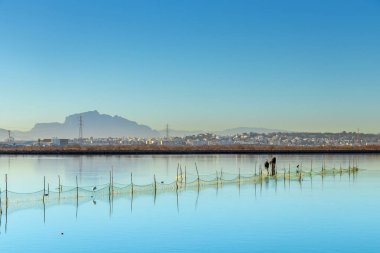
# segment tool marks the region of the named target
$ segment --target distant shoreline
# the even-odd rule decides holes
[[[352,146],[275,146],[253,145],[216,145],[194,146],[171,146],[137,145],[121,145],[87,146],[78,146],[52,147],[0,147],[0,155],[196,155],[219,154],[380,154],[380,145]]]

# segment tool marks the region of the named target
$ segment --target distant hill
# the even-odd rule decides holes
[[[169,129],[169,135],[172,137],[182,137],[194,135],[197,135],[201,133],[207,133],[207,131],[196,130],[192,131],[184,130],[179,130]],[[165,137],[166,135],[166,129],[162,130],[159,130],[161,137]]]
[[[228,129],[221,131],[211,131],[193,130],[195,131],[179,130],[169,129],[169,135],[173,137],[181,137],[193,135],[197,135],[203,133],[212,133],[223,136],[234,135],[244,133],[248,133],[252,132],[259,133],[266,133],[285,132],[289,132],[289,131],[274,129],[261,128],[247,127],[240,127],[238,128],[234,128]],[[160,130],[159,132],[163,138],[166,134],[166,130]]]
[[[237,127],[239,128],[235,128],[227,129],[223,131],[216,132],[217,134],[222,135],[234,135],[244,133],[249,133],[251,132],[263,134],[268,133],[286,132],[290,132],[289,131],[276,129],[260,128],[250,127]]]
[[[63,138],[78,138],[79,134],[79,119],[82,115],[83,125],[83,137],[87,138],[92,137],[96,138],[119,137],[141,137],[145,138],[154,137],[162,137],[166,136],[166,130],[162,130],[158,131],[154,130],[148,126],[139,124],[119,116],[113,116],[105,114],[101,114],[95,110],[71,115],[66,117],[63,123],[56,122],[46,123],[38,123],[29,131],[12,131],[11,136],[18,140],[36,140],[40,138],[50,138],[54,137]],[[273,129],[246,127],[242,127],[238,128],[228,129],[221,131],[186,131],[169,129],[169,135],[172,136],[181,137],[200,134],[201,133],[214,133],[220,135],[233,135],[248,132],[264,133],[283,132],[288,132],[286,131]],[[0,142],[5,141],[8,137],[8,133],[6,129],[0,129]]]
[[[152,129],[146,125],[142,125],[119,116],[112,116],[105,114],[101,114],[97,111],[88,111],[90,112],[79,113],[68,116],[63,123],[54,122],[50,123],[38,123],[28,132],[13,131],[12,134],[17,140],[31,140],[41,138],[50,138],[54,137],[63,138],[78,138],[79,134],[79,119],[82,115],[83,125],[83,137],[87,138],[92,137],[102,138],[111,137],[158,137],[160,136],[159,132]],[[4,141],[4,135],[2,130],[0,128],[0,138]]]

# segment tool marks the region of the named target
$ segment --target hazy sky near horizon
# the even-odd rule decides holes
[[[215,130],[243,126],[252,126],[301,131],[353,131],[359,128],[364,132],[380,132],[380,0],[352,1],[348,0],[226,1],[174,1],[108,1],[86,0],[42,1],[0,0],[0,128],[28,130],[37,122],[63,122],[66,115],[95,109],[102,113],[122,116],[157,129],[163,129],[168,121],[170,128]]]

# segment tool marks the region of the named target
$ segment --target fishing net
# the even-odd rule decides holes
[[[171,183],[157,182],[154,176],[151,184],[142,185],[134,184],[131,176],[131,183],[127,184],[115,183],[112,174],[108,183],[94,186],[72,186],[60,185],[53,189],[46,189],[29,193],[19,193],[11,191],[4,191],[0,192],[0,212],[5,210],[9,211],[34,207],[39,206],[47,207],[62,204],[79,205],[95,199],[98,200],[110,201],[114,198],[123,197],[128,197],[132,198],[139,195],[155,195],[166,192],[177,192],[189,190],[194,190],[198,191],[207,187],[219,187],[230,184],[259,184],[266,180],[271,180],[275,181],[282,180],[296,180],[301,181],[306,177],[311,178],[317,175],[321,177],[346,174],[354,174],[359,171],[359,167],[350,167],[345,169],[341,168],[322,169],[318,171],[311,169],[307,171],[300,169],[293,170],[285,169],[278,171],[275,175],[271,175],[265,170],[261,170],[257,173],[249,174],[235,174],[216,170],[215,174],[203,175],[191,173],[187,173],[186,171],[178,170],[176,178]]]

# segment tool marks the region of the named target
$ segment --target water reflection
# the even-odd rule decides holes
[[[302,192],[304,184],[310,184],[309,190],[313,191],[313,181],[320,186],[316,188],[323,191],[326,177],[330,186],[337,183],[335,179],[338,171],[339,175],[339,183],[346,181],[353,184],[357,181],[357,175],[361,172],[354,168],[345,169],[341,168],[337,171],[334,169],[325,169],[320,172],[309,171],[299,172],[283,171],[274,176],[264,175],[262,171],[258,174],[242,177],[240,169],[236,178],[231,180],[223,180],[223,171],[216,171],[215,176],[215,181],[212,183],[203,181],[199,175],[197,165],[195,165],[197,173],[195,180],[188,185],[187,180],[180,170],[178,165],[176,181],[175,180],[173,191],[163,188],[162,194],[175,194],[176,200],[176,208],[178,215],[181,210],[180,204],[181,202],[181,195],[188,190],[191,192],[194,200],[194,209],[198,209],[200,195],[202,191],[206,191],[210,189],[214,189],[216,193],[214,198],[218,198],[218,193],[227,185],[228,192],[237,187],[236,195],[240,198],[241,190],[248,191],[253,190],[254,198],[257,201],[257,187],[260,186],[260,197],[262,197],[263,191],[263,185],[265,185],[265,192],[274,191],[276,197],[279,190],[278,184],[283,181],[283,192],[297,191]],[[130,204],[130,214],[134,211],[133,207],[135,197],[138,197],[153,194],[153,205],[156,205],[158,189],[156,179],[154,174],[153,191],[136,192],[133,181],[133,173],[130,174],[130,190],[121,191],[120,189],[116,190],[114,184],[114,177],[112,169],[109,176],[108,194],[106,195],[97,192],[97,187],[93,187],[92,191],[86,190],[89,196],[79,195],[79,188],[78,177],[76,177],[76,186],[73,191],[75,192],[74,202],[75,208],[75,221],[80,217],[79,212],[80,206],[90,202],[95,206],[99,202],[108,204],[109,214],[110,218],[114,212],[114,200],[118,201],[127,199]],[[54,192],[49,192],[49,186],[47,191],[43,190],[42,195],[43,223],[45,224],[47,215],[48,206],[61,205],[61,201],[62,187],[58,187],[58,198],[57,202],[49,199]],[[8,191],[6,191],[5,202],[5,221],[4,232],[7,233],[9,200],[8,195]],[[26,208],[19,205],[14,205],[13,213]],[[0,229],[2,226],[2,202],[0,197]],[[39,207],[38,202],[33,202],[25,209]],[[72,203],[72,196],[65,199],[65,205]],[[291,185],[295,185],[299,186],[291,189]],[[185,175],[187,174],[185,169]]]
[[[264,162],[271,157],[267,155],[238,156],[228,155],[212,156],[118,156],[106,157],[0,156],[1,213],[0,218],[0,252],[23,252],[25,244],[32,245],[37,252],[99,252],[119,252],[128,250],[135,252],[199,252],[207,248],[214,252],[251,252],[253,248],[263,251],[282,252],[286,249],[294,249],[290,252],[304,252],[314,248],[324,251],[354,252],[358,244],[363,245],[360,249],[366,252],[377,252],[379,246],[376,239],[379,235],[380,219],[378,212],[380,205],[375,201],[380,190],[380,155],[330,155],[278,156],[278,177],[268,178],[255,182],[245,176],[262,176]],[[298,164],[303,172],[312,171],[316,173],[299,178],[288,173],[295,173]],[[33,200],[23,205],[22,196],[13,192],[37,192],[29,197]],[[345,172],[339,168],[346,168],[356,163],[362,170],[357,173]],[[330,174],[320,173],[322,169],[336,167]],[[276,238],[276,245],[268,241],[268,234]],[[120,243],[128,241],[128,248],[120,249]],[[203,180],[215,179],[212,184],[204,184]],[[4,174],[8,174],[8,186],[5,185]],[[10,195],[6,197],[4,190],[7,186]],[[45,176],[46,190],[42,190]],[[326,243],[334,240],[338,245]],[[142,185],[150,185],[147,191]],[[343,240],[346,245],[338,244]]]
[[[50,185],[57,185],[58,181],[66,185],[75,185],[75,179],[78,175],[78,180],[80,185],[98,185],[107,182],[108,174],[110,170],[114,170],[115,177],[119,182],[124,183],[129,181],[130,173],[133,173],[136,184],[144,184],[151,183],[151,179],[152,175],[156,175],[158,182],[163,181],[173,181],[176,175],[176,168],[179,162],[182,168],[186,168],[188,173],[196,173],[194,163],[198,164],[199,174],[215,174],[216,169],[236,174],[240,167],[242,174],[251,174],[258,170],[261,170],[265,160],[269,159],[270,155],[215,155],[193,156],[171,156],[163,155],[161,156],[112,156],[108,157],[94,156],[0,156],[0,177],[7,173],[12,179],[10,189],[14,191],[23,192],[33,192],[41,189],[41,183],[44,176]],[[328,167],[332,167],[336,164],[347,168],[352,161],[358,161],[361,166],[372,169],[378,165],[379,156],[375,155],[366,155],[362,156],[354,155],[322,155],[318,156],[312,155],[296,155],[292,156],[284,155],[279,155],[277,167],[283,169],[289,166],[293,168],[298,164],[302,164],[305,168],[311,166],[315,169],[320,168],[327,163]],[[0,187],[4,189],[4,181],[0,180]]]

